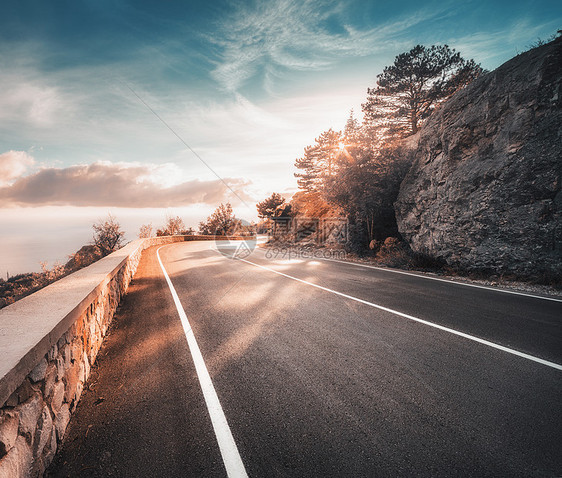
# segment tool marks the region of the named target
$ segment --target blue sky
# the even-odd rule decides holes
[[[293,162],[308,144],[329,127],[341,128],[352,107],[360,117],[360,105],[376,76],[395,56],[417,44],[446,43],[492,70],[539,38],[546,38],[562,27],[562,3],[558,1],[513,1],[415,2],[271,0],[235,1],[58,1],[4,0],[0,20],[0,199],[0,217],[34,218],[43,209],[63,215],[73,206],[95,211],[116,208],[179,211],[192,226],[209,214],[219,202],[231,199],[240,216],[252,218],[254,203],[274,191],[290,195],[295,189]],[[134,96],[130,88],[158,113],[251,207],[246,207]]]

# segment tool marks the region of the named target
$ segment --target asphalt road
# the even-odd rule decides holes
[[[189,322],[187,330],[196,340],[226,422],[216,425],[209,410],[181,320],[154,249],[147,250],[103,348],[59,454],[47,476],[226,476],[227,462],[237,455],[249,477],[294,476],[303,477],[484,476],[562,476],[562,371],[555,364],[562,364],[562,303],[330,261],[280,258],[268,260],[261,249],[242,261],[225,258],[205,243],[186,242],[161,247],[160,256]],[[221,453],[217,439],[229,430],[234,449]]]

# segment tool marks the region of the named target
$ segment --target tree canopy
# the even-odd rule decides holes
[[[271,196],[260,202],[256,204],[257,211],[259,217],[263,219],[272,217],[279,206],[285,203],[285,199],[279,194],[274,192]]]
[[[240,220],[235,217],[230,203],[223,204],[221,203],[209,217],[204,221],[200,222],[199,229],[201,234],[210,235],[225,235],[225,236],[234,234],[240,224]]]
[[[140,238],[151,238],[153,235],[153,228],[152,223],[147,223],[149,224],[144,224],[140,226],[138,236]]]
[[[321,189],[324,179],[331,176],[336,172],[338,156],[341,154],[342,142],[342,134],[330,128],[315,139],[315,144],[305,148],[303,157],[296,160],[295,165],[300,171],[295,174],[299,188],[303,189],[309,192],[316,192]]]
[[[363,105],[364,117],[371,127],[378,126],[389,131],[391,134],[398,133],[403,136],[414,134],[418,131],[420,123],[431,114],[434,109],[458,90],[464,87],[483,72],[482,68],[472,60],[466,60],[457,52],[446,45],[433,45],[429,47],[417,45],[409,51],[397,55],[392,65],[386,67],[378,77],[376,88],[369,88],[367,100]]]
[[[157,236],[180,235],[185,235],[187,231],[186,230],[184,222],[182,218],[178,216],[174,216],[168,215],[166,218],[166,223],[162,229],[158,229],[156,233]]]
[[[108,214],[107,218],[99,221],[93,224],[94,233],[93,236],[93,242],[102,252],[104,256],[120,248],[124,238],[125,232],[122,230],[120,225],[112,214]]]

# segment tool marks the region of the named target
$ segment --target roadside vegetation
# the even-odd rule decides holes
[[[107,255],[116,250],[122,247],[125,233],[116,219],[112,214],[108,214],[107,218],[99,221],[93,224],[94,233],[93,236],[93,243],[100,251],[102,256]]]
[[[226,204],[220,204],[210,216],[208,216],[207,220],[199,223],[199,234],[204,235],[237,236],[250,236],[255,234],[256,230],[256,225],[252,223],[248,223],[235,216],[231,204],[227,202]]]
[[[93,224],[93,239],[91,244],[85,245],[76,252],[68,257],[68,261],[64,264],[55,263],[50,269],[47,262],[41,262],[41,272],[33,273],[25,273],[12,276],[7,275],[6,279],[0,278],[0,309],[52,283],[61,278],[87,266],[116,250],[122,247],[125,233],[113,215],[109,214],[105,219],[101,219]]]
[[[367,97],[362,106],[363,120],[357,119],[352,110],[342,131],[337,131],[331,128],[321,133],[295,162],[299,190],[290,200],[290,214],[294,217],[345,218],[349,225],[348,239],[345,245],[350,251],[360,254],[370,251],[374,254],[388,255],[389,248],[399,250],[406,247],[400,240],[393,205],[397,197],[400,185],[412,161],[407,139],[416,134],[427,119],[444,101],[482,74],[482,68],[471,59],[467,60],[447,45],[416,46],[409,51],[397,55],[392,65],[386,67],[377,77],[376,86],[367,89]],[[280,195],[275,194],[257,205],[260,218],[271,218],[284,201]]]

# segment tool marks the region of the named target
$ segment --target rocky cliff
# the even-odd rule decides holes
[[[414,251],[429,255],[466,270],[505,273],[529,277],[533,276],[562,277],[562,200],[561,183],[562,161],[562,37],[552,42],[517,56],[494,71],[483,76],[455,95],[430,117],[420,132],[413,165],[404,180],[395,207],[399,231]]]

